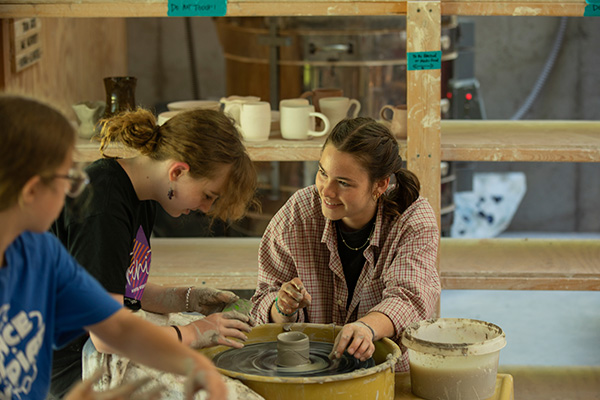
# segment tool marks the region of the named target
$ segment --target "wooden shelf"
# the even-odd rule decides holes
[[[600,290],[600,241],[591,239],[460,239],[443,238],[441,242],[440,255],[440,266],[443,288],[448,289],[532,290]]]
[[[459,239],[442,238],[440,252],[440,268],[443,289],[535,290],[600,290],[600,241],[564,239],[558,240],[540,239]],[[259,238],[153,238],[152,243],[152,257],[151,280],[156,283],[169,286],[204,285],[226,289],[256,289]]]
[[[462,1],[442,1],[442,11],[443,15],[461,15],[484,16],[502,15],[509,16],[583,16],[586,5],[586,1],[481,1],[474,1],[464,0]]]
[[[443,120],[441,124],[441,136],[442,160],[449,161],[527,161],[550,162],[600,162],[600,122],[592,121],[505,121]],[[254,161],[318,161],[324,139],[320,138],[304,141],[293,141],[281,139],[277,132],[266,142],[247,143],[247,148]],[[99,158],[98,143],[80,140],[76,160],[89,162]],[[131,156],[136,154],[131,151],[116,150],[108,153],[121,156]],[[401,140],[400,145],[401,156],[406,160],[406,140]]]
[[[550,162],[600,162],[600,122],[594,121],[506,121],[484,120],[442,120],[441,134],[442,159],[448,161],[527,161]]]
[[[167,17],[168,0],[0,0],[0,14],[4,18],[47,17]],[[406,1],[389,0],[336,1],[326,0],[292,0],[283,1],[269,0],[265,1],[255,0],[229,0],[227,4],[227,16],[305,16],[406,15]],[[583,16],[586,4],[585,0],[575,1],[472,1],[464,0],[462,1],[441,1],[441,10],[444,15],[500,15],[523,16]]]
[[[324,142],[324,138],[315,138],[310,140],[296,141],[282,139],[277,133],[266,142],[246,142],[247,149],[251,157],[254,161],[314,161],[319,160],[321,148]],[[100,158],[99,147],[99,142],[95,141],[79,140],[77,146],[77,152],[74,157],[76,161],[83,162],[90,162]],[[128,157],[135,156],[137,152],[130,150],[125,150],[122,148],[117,147],[106,151],[107,155],[123,157]],[[405,154],[406,149],[404,145],[403,150]]]
[[[21,0],[0,0],[0,15],[11,18],[36,16],[41,17],[167,17],[168,5],[168,0]],[[390,15],[406,14],[406,2],[393,0],[334,1],[326,0],[262,1],[258,0],[227,0],[227,16],[315,16]]]

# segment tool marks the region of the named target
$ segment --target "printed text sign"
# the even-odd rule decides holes
[[[168,16],[182,17],[205,16],[225,16],[227,12],[227,0],[168,0]]]

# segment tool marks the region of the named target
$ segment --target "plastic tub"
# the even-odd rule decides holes
[[[505,335],[501,328],[493,324],[479,320],[442,318],[421,321],[408,327],[403,334],[402,342],[408,349],[410,367],[411,389],[416,396],[429,400],[445,400],[449,399],[472,400],[486,399],[494,395],[500,350],[506,345]]]

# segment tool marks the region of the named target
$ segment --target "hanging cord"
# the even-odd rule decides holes
[[[559,51],[562,46],[563,40],[565,35],[568,17],[561,17],[561,19],[553,47],[540,74],[527,98],[521,106],[511,118],[511,120],[520,120],[529,110],[539,95],[546,82],[549,75],[553,68]]]
[[[187,42],[190,65],[192,83],[193,99],[200,99],[200,93],[197,75],[197,70],[195,53],[193,35],[192,27],[191,22],[193,20],[189,17],[184,17]]]

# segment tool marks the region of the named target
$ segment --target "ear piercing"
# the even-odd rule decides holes
[[[174,194],[174,192],[172,188],[170,187],[167,193],[167,196],[170,201],[173,198]]]

